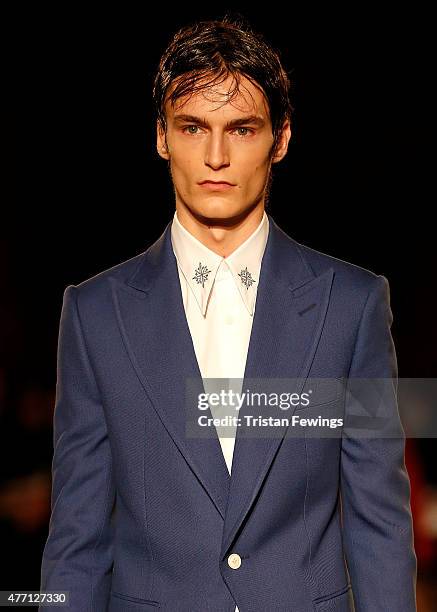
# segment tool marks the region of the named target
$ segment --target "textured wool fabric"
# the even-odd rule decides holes
[[[393,387],[385,399],[398,437],[364,438],[347,431],[340,437],[289,436],[290,428],[278,428],[275,437],[246,438],[241,427],[235,439],[230,475],[218,437],[199,438],[187,435],[186,389],[188,380],[200,393],[202,377],[184,307],[177,261],[173,250],[170,221],[160,238],[144,252],[65,290],[59,329],[51,519],[41,567],[41,591],[69,591],[70,603],[65,609],[77,612],[136,612],[159,609],[168,612],[234,612],[236,603],[240,612],[381,612],[415,612],[416,567],[413,539],[409,481],[404,462],[404,438]],[[244,380],[297,379],[301,380],[397,378],[397,363],[391,332],[392,316],[387,278],[300,244],[284,232],[268,214],[269,231],[260,270]],[[342,409],[346,421],[356,408],[349,400],[333,395],[308,407],[299,407],[299,414],[328,416]],[[234,552],[242,558],[237,570],[227,563]]]

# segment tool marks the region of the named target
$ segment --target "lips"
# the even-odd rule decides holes
[[[217,181],[205,180],[207,181],[203,181],[200,183],[198,183],[202,185],[204,184],[223,185],[225,185],[234,186],[234,185],[226,181]]]
[[[205,182],[199,183],[199,185],[203,191],[216,192],[223,192],[230,191],[234,185],[228,182],[204,181]]]

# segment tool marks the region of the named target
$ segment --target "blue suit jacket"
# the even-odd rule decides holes
[[[231,478],[217,436],[204,439],[186,437],[183,403],[187,378],[202,380],[183,306],[177,264],[170,244],[170,222],[159,239],[146,251],[75,286],[66,287],[60,323],[54,433],[52,510],[49,533],[42,559],[41,590],[69,591],[70,609],[80,612],[137,612],[160,609],[170,612],[233,612],[236,603],[241,612],[352,612],[396,612],[415,611],[416,559],[413,544],[409,481],[404,465],[404,438],[371,439],[349,436],[329,438],[285,437],[286,427],[275,438],[236,438]],[[269,214],[270,230],[261,270],[245,378],[397,378],[396,355],[390,330],[392,319],[387,278],[300,244],[284,233]],[[241,555],[241,566],[234,570],[227,562],[231,552]]]

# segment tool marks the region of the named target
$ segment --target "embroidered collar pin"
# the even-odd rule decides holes
[[[253,278],[251,274],[247,269],[247,265],[245,269],[246,270],[241,270],[241,272],[237,275],[241,277],[240,278],[243,285],[245,285],[247,290],[252,284],[256,282]]]
[[[199,266],[198,267],[195,271],[195,275],[196,276],[192,277],[198,284],[202,284],[202,288],[204,288],[204,283],[208,280],[208,276],[211,271],[207,269],[207,266],[202,266],[201,262],[199,262]]]

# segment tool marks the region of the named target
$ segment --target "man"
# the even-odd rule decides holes
[[[285,157],[291,135],[288,79],[278,57],[262,37],[233,21],[201,22],[178,31],[161,60],[154,88],[157,111],[157,151],[168,162],[175,193],[175,214],[159,239],[143,253],[65,290],[58,347],[58,379],[55,411],[52,510],[49,534],[43,555],[41,590],[69,591],[70,608],[79,612],[161,610],[194,612],[337,611],[378,612],[412,612],[415,608],[416,557],[413,549],[409,482],[404,463],[403,436],[365,438],[355,435],[328,437],[289,436],[286,426],[275,437],[262,436],[224,435],[212,427],[208,436],[188,435],[185,399],[189,383],[198,389],[220,379],[248,380],[309,379],[323,380],[396,378],[397,364],[390,328],[392,319],[387,278],[301,245],[284,233],[266,211],[272,165]],[[338,404],[336,394],[298,413],[329,415]]]

